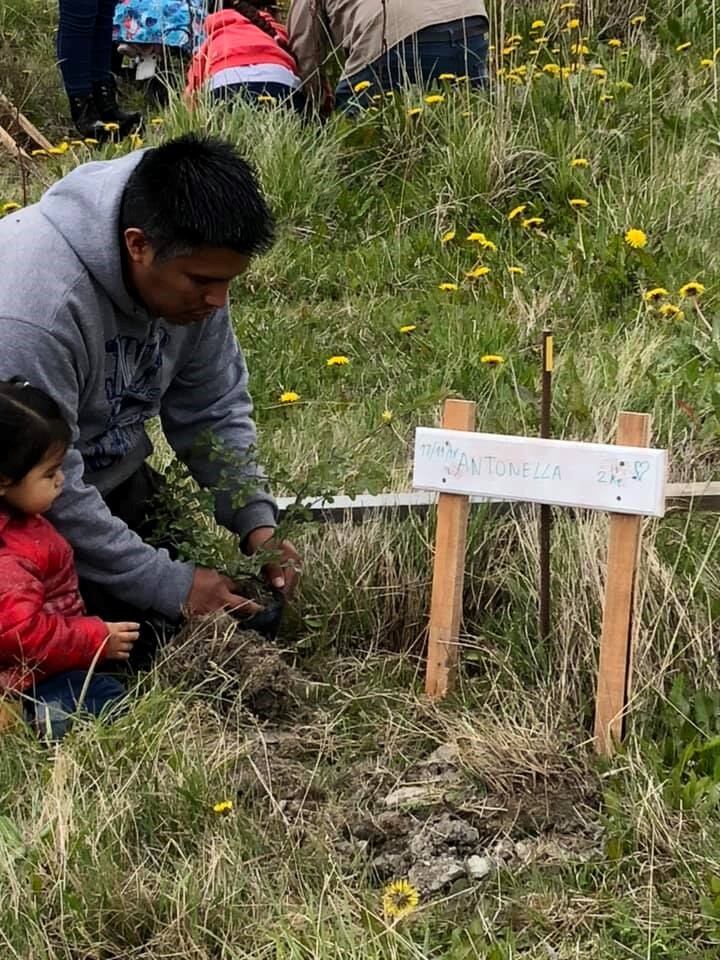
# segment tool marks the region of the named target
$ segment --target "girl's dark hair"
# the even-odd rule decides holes
[[[273,27],[263,15],[261,11],[268,13],[274,17],[278,14],[276,4],[257,0],[222,0],[222,8],[233,10],[241,14],[255,26],[273,38],[282,49],[289,53],[288,44],[284,39]]]
[[[71,443],[71,431],[56,402],[41,390],[30,386],[23,378],[17,377],[7,382],[0,381],[0,476],[14,484],[19,482],[54,449],[66,449]]]

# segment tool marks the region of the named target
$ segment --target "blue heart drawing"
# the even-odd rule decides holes
[[[649,461],[636,461],[634,466],[635,468],[634,472],[635,474],[634,479],[641,481],[644,476],[650,469],[650,465]]]

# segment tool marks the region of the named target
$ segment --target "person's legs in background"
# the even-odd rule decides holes
[[[277,106],[290,107],[298,113],[304,113],[306,101],[305,95],[302,91],[280,83],[260,81],[254,82],[248,82],[231,84],[219,87],[212,91],[213,100],[231,103],[235,98],[240,98],[256,105],[272,107]]]
[[[102,140],[109,139],[109,134],[104,125],[107,121],[120,124],[120,135],[124,137],[139,121],[139,115],[128,113],[123,121],[106,119],[101,115],[96,98],[97,84],[112,78],[110,70],[112,35],[112,11],[114,7],[112,0],[59,0],[59,19],[57,39],[57,55],[65,89],[68,96],[72,118],[78,130],[84,137]]]
[[[105,123],[118,123],[120,136],[124,136],[141,123],[142,117],[139,112],[126,112],[118,107],[115,81],[112,71],[112,53],[113,19],[116,0],[96,0],[97,8],[93,38],[91,65],[92,89],[95,105],[101,120]]]
[[[121,702],[126,694],[123,684],[114,677],[103,674],[90,675],[84,671],[71,671],[52,676],[36,685],[24,695],[24,713],[27,721],[42,739],[50,741],[62,739],[68,731],[76,713],[98,717],[107,713],[115,706],[113,712],[117,717],[122,709]]]

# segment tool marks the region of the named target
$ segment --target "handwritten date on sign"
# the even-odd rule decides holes
[[[454,431],[420,427],[416,432],[413,483],[415,488],[479,496],[499,500],[516,500],[625,513],[660,516],[664,515],[667,456],[665,450]]]

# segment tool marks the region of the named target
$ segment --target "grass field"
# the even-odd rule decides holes
[[[473,513],[466,583],[463,672],[459,694],[437,707],[422,699],[422,638],[428,602],[432,520],[382,517],[357,525],[290,525],[307,559],[303,586],[283,640],[285,654],[268,649],[243,678],[247,688],[229,711],[220,707],[216,690],[231,681],[219,661],[208,666],[213,683],[169,686],[162,666],[139,685],[130,714],[109,728],[83,724],[56,750],[45,750],[24,733],[5,735],[0,753],[0,956],[37,960],[128,960],[138,958],[490,958],[680,958],[720,956],[720,703],[717,646],[720,599],[720,524],[715,514],[684,513],[645,523],[633,712],[626,747],[610,765],[597,765],[589,746],[608,519],[599,515],[577,522],[558,512],[553,535],[553,640],[536,642],[537,531],[533,511],[522,507],[499,519]],[[655,444],[670,449],[672,480],[717,479],[720,435],[720,329],[717,225],[720,220],[720,109],[716,60],[718,22],[712,2],[587,3],[573,10],[539,1],[493,8],[493,82],[481,96],[449,80],[430,104],[418,93],[380,99],[355,123],[337,119],[319,129],[276,111],[185,114],[175,100],[145,132],[146,144],[186,129],[209,129],[234,139],[257,166],[279,220],[279,242],[233,290],[233,318],[250,367],[263,455],[278,493],[297,495],[407,488],[413,428],[436,423],[445,396],[476,400],[481,430],[536,434],[539,425],[539,338],[546,326],[557,338],[553,435],[609,442],[620,409],[652,413]],[[4,88],[57,143],[66,137],[51,48],[54,11],[35,0],[6,0],[0,11],[0,74]],[[406,876],[413,839],[448,814],[477,831],[473,852],[492,854],[499,866],[479,885],[459,879],[396,920],[383,909],[383,883]],[[230,545],[202,518],[194,491],[178,479],[187,554],[231,564]],[[434,765],[435,793],[394,811],[383,799],[398,786],[428,782],[427,758],[443,744],[454,759]],[[91,153],[73,146],[39,161],[29,198]],[[221,649],[229,624],[193,626],[186,650]],[[13,162],[0,165],[0,203],[22,202],[22,187]],[[258,711],[253,695],[265,685],[277,697]],[[698,297],[679,293],[691,281],[702,286]],[[212,808],[227,799],[234,807],[224,816]]]

